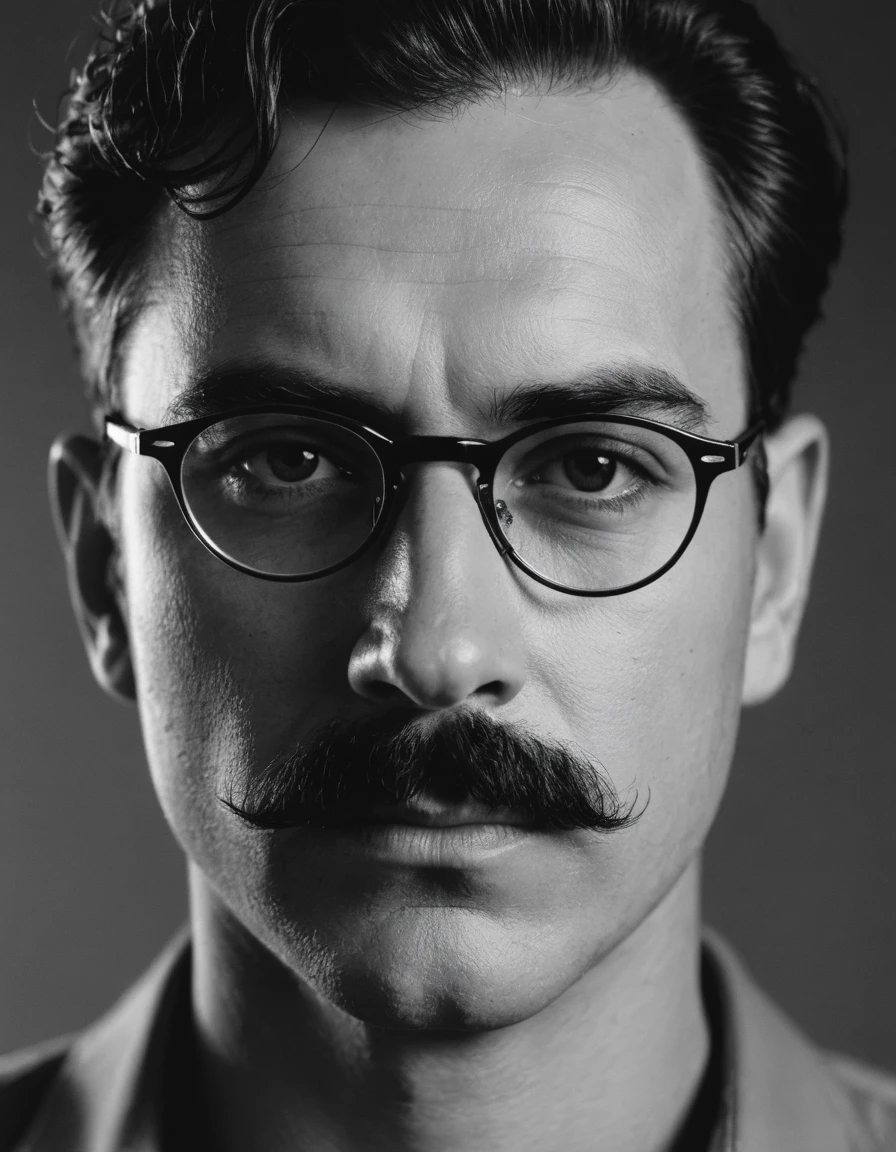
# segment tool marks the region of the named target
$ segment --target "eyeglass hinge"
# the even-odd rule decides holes
[[[109,439],[120,447],[131,453],[140,454],[141,449],[140,440],[140,432],[136,430],[130,430],[109,420],[106,426],[106,433]]]

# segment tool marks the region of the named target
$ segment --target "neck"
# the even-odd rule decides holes
[[[481,1034],[395,1031],[365,1025],[334,1006],[276,958],[227,911],[195,868],[191,876],[194,958],[193,992],[204,1116],[199,1120],[212,1145],[224,1152],[251,1147],[263,1152],[310,1147],[336,1152],[450,1152],[487,1147],[493,1152],[517,1152],[554,1147],[576,1150],[611,1148],[616,1152],[669,1152],[693,1104],[708,1060],[709,1039],[699,994],[699,865],[694,863],[650,915],[550,1005],[520,1023]]]

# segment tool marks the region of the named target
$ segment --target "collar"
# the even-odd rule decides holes
[[[719,1121],[711,1152],[782,1152],[786,1149],[810,1149],[814,1152],[860,1152],[873,1146],[844,1088],[834,1075],[826,1058],[758,988],[731,947],[712,928],[704,928],[702,942],[704,977],[713,983],[717,1004],[723,1089]],[[190,941],[186,928],[177,935],[138,982],[99,1021],[75,1039],[26,1136],[15,1152],[161,1152],[161,1104],[168,1042],[190,978]]]
[[[829,1060],[758,987],[731,946],[714,930],[704,925],[702,955],[719,998],[723,1087],[720,1115],[712,1152],[784,1152],[791,1149],[815,1152],[870,1152],[877,1147],[863,1124],[844,1085],[836,1077]]]
[[[167,1041],[173,1030],[177,1006],[189,984],[191,955],[189,931],[183,928],[139,979],[101,1019],[76,1037],[23,1142],[14,1152],[163,1152],[161,1137],[161,1109]]]

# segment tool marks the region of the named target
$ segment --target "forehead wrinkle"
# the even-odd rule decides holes
[[[294,224],[292,240],[280,239],[276,243],[260,244],[253,240],[250,251],[224,255],[232,263],[254,259],[267,253],[328,246],[358,247],[386,252],[407,253],[460,254],[485,248],[504,249],[507,245],[506,236],[498,234],[494,209],[499,208],[501,233],[517,231],[524,236],[532,225],[556,219],[627,242],[631,234],[599,213],[576,211],[572,205],[560,207],[549,201],[530,206],[507,202],[503,196],[500,203],[487,202],[475,207],[437,207],[430,211],[446,216],[459,215],[478,216],[481,230],[470,235],[468,228],[453,244],[431,241],[410,247],[375,242],[345,234],[346,227],[354,225],[361,236],[393,222],[389,215],[397,214],[396,229],[405,235],[413,229],[413,214],[427,215],[430,210],[423,205],[330,205],[324,208],[301,208],[290,214],[281,214],[280,219],[291,218]],[[618,191],[590,192],[580,188],[574,195],[588,194],[590,198],[609,205],[615,213],[624,214],[633,232],[642,231],[644,215],[633,211]],[[298,220],[313,213],[321,215],[324,236],[318,237],[313,229],[306,235]],[[275,221],[267,220],[262,224],[252,221],[241,223],[238,231],[267,231]],[[421,241],[433,234],[428,225],[421,231]],[[327,224],[336,225],[337,235],[327,234]]]
[[[602,266],[596,258],[527,250],[522,254],[529,258],[501,277],[480,272],[466,276],[441,275],[439,279],[420,273],[414,280],[385,269],[379,276],[330,272],[292,270],[239,279],[233,286],[240,309],[235,321],[275,315],[293,319],[301,317],[330,318],[333,323],[344,322],[357,308],[369,306],[369,301],[344,294],[330,299],[313,293],[309,301],[306,285],[374,285],[386,291],[376,302],[382,306],[404,289],[459,289],[477,286],[498,288],[501,293],[489,299],[495,310],[493,319],[505,325],[510,319],[524,325],[554,321],[597,324],[600,328],[615,324],[623,313],[631,317],[652,318],[657,311],[656,289],[638,266],[628,262],[619,267]],[[454,294],[428,298],[427,307],[450,319],[467,302],[465,297]],[[569,270],[579,265],[596,274],[585,279]],[[576,314],[576,301],[590,314],[596,304],[601,310],[599,316]],[[639,294],[636,300],[617,286],[628,283],[634,286]],[[297,286],[294,294],[287,290],[292,282]],[[266,297],[259,302],[256,289]]]
[[[478,283],[509,284],[531,275],[552,277],[579,265],[586,273],[609,274],[646,286],[645,265],[620,251],[615,262],[610,264],[607,250],[584,255],[564,247],[520,245],[512,248],[500,243],[472,243],[464,247],[418,249],[356,242],[304,241],[297,244],[277,244],[258,250],[229,264],[234,287],[254,287],[292,282],[343,282],[400,286],[423,285],[461,286]],[[363,270],[340,272],[329,270],[316,263],[310,268],[290,267],[278,272],[276,261],[274,268],[259,275],[244,275],[239,271],[244,264],[258,265],[258,254],[309,250],[323,255],[330,248],[347,254],[358,253]],[[623,250],[632,240],[617,230],[592,222],[593,232],[614,236]],[[381,265],[378,274],[369,275],[367,255],[387,258],[388,263]],[[494,269],[481,257],[491,253],[499,254],[503,267]],[[463,276],[462,269],[471,260],[487,268]],[[456,258],[447,266],[438,260],[442,255]],[[576,287],[585,292],[585,283],[576,275]],[[592,300],[606,299],[598,292],[591,292]]]
[[[256,219],[241,219],[230,221],[225,225],[215,221],[215,230],[218,237],[227,240],[242,232],[265,228],[287,219],[292,221],[295,234],[300,231],[302,221],[316,215],[343,213],[347,210],[393,210],[406,215],[409,210],[431,215],[442,214],[469,215],[483,211],[480,207],[455,204],[446,206],[415,203],[372,201],[352,201],[339,204],[300,205],[269,215],[261,226]],[[284,243],[272,247],[288,246]]]
[[[378,201],[367,196],[350,198],[344,205],[290,203],[287,209],[272,195],[260,202],[273,214],[261,224],[250,216],[260,203],[244,201],[245,215],[215,222],[213,235],[222,241],[217,256],[228,254],[225,266],[231,298],[227,323],[245,323],[247,329],[276,314],[278,328],[305,318],[326,316],[327,328],[343,322],[364,305],[387,326],[393,322],[388,309],[404,303],[400,292],[435,284],[451,291],[438,303],[446,317],[462,308],[464,288],[494,286],[500,303],[515,288],[533,289],[531,308],[543,307],[544,292],[558,293],[564,287],[601,309],[597,320],[575,315],[576,309],[566,304],[560,316],[553,305],[554,319],[584,331],[583,324],[594,324],[596,332],[621,332],[631,345],[631,301],[619,300],[613,291],[602,291],[608,270],[638,286],[636,305],[645,315],[656,306],[657,293],[668,293],[668,282],[653,273],[675,261],[675,249],[650,243],[664,217],[653,213],[650,200],[637,199],[643,210],[635,211],[622,192],[614,190],[613,181],[619,172],[628,177],[627,170],[599,155],[587,157],[589,166],[604,170],[605,184],[598,188],[579,178],[584,159],[577,151],[573,157],[574,173],[560,172],[557,179],[547,178],[540,170],[519,175],[490,172],[488,184],[481,183],[480,172],[454,185],[474,200],[465,204],[395,202],[394,196]],[[409,218],[421,234],[440,220],[464,233],[461,244],[446,245],[444,233],[429,239],[429,251],[388,243],[388,236],[376,244],[313,239],[315,225],[351,221],[366,233],[384,225],[406,227]],[[556,238],[572,225],[575,233],[568,245],[586,237],[594,237],[595,257],[551,247],[520,247],[514,236],[525,238],[529,223],[537,219],[545,235]],[[445,267],[444,256],[458,262],[498,252],[512,255],[512,265],[505,274],[496,275],[491,260],[487,271]],[[316,259],[327,254],[328,245],[346,253],[355,250],[358,262],[371,261],[357,275],[350,268],[334,270],[332,260]],[[335,294],[345,285],[382,287],[385,283],[399,294],[388,302],[380,291],[376,297],[346,293],[340,301]],[[293,185],[293,191],[311,188],[315,196],[343,194],[333,181],[321,190],[319,174],[316,185],[303,177],[303,185]],[[575,284],[557,285],[564,270],[593,268],[594,276],[570,275]],[[309,266],[279,269],[264,265],[295,262],[299,251],[307,253]],[[332,295],[322,293],[319,307],[308,286],[332,284]],[[545,343],[545,359],[558,358],[557,333]],[[678,248],[697,247],[692,229],[678,241]],[[292,234],[295,240],[269,241],[278,228]],[[632,251],[650,250],[651,261],[631,260]],[[500,308],[505,322],[511,306],[518,313],[518,299],[507,297],[511,304]],[[697,254],[684,257],[696,268],[696,259],[706,260],[706,245]],[[687,213],[691,221],[699,208],[705,216],[705,197]],[[622,209],[628,213],[627,227],[613,225]],[[354,346],[343,341],[349,359],[357,354]],[[415,269],[414,260],[440,265]],[[265,240],[265,228],[269,229],[267,242],[252,246],[255,239]],[[584,197],[595,210],[582,211]],[[614,255],[617,267],[610,268],[609,254]],[[309,167],[306,172],[313,177],[316,170]],[[635,189],[645,190],[643,180]],[[528,316],[518,316],[527,325]],[[499,241],[509,233],[511,240]]]
[[[319,271],[302,272],[293,270],[279,274],[271,273],[253,278],[242,277],[233,286],[251,287],[267,284],[281,284],[291,282],[314,281],[355,282],[361,284],[384,284],[399,286],[415,285],[448,286],[460,286],[475,283],[500,283],[509,284],[521,280],[521,272],[532,271],[527,267],[505,275],[438,277],[421,274],[415,277],[403,278],[387,275],[383,278],[353,274],[324,273]],[[545,267],[554,264],[583,264],[595,270],[600,266],[592,258],[535,249],[522,249],[516,255],[534,257],[533,261]],[[613,299],[596,291],[588,292],[583,288],[565,283],[557,286],[580,293],[595,301]],[[641,282],[641,278],[625,267],[607,269],[613,275]],[[393,254],[382,250],[383,255]]]
[[[385,280],[379,278],[354,275],[344,275],[312,273],[285,273],[281,276],[269,276],[239,282],[239,286],[252,287],[267,284],[280,284],[305,281],[363,284],[381,287],[385,284],[397,287],[414,287],[431,286],[461,287],[476,284],[510,284],[514,282],[514,277],[475,277],[434,280],[423,278],[408,279],[389,277]],[[285,301],[291,315],[301,314],[293,311],[289,301]],[[267,315],[263,311],[254,315]],[[303,314],[312,314],[309,310]]]
[[[616,194],[603,193],[597,198],[630,218],[628,231],[613,224],[605,211],[585,214],[573,205],[502,206],[500,226],[495,224],[494,205],[465,209],[465,217],[479,216],[482,224],[470,234],[466,224],[452,244],[424,229],[415,236],[413,246],[374,239],[384,222],[377,204],[372,219],[353,205],[297,210],[292,219],[314,213],[326,232],[348,226],[356,235],[305,235],[296,223],[294,241],[282,240],[272,244],[253,244],[248,252],[226,253],[230,274],[245,285],[319,279],[323,281],[369,283],[386,282],[404,286],[421,283],[461,286],[473,283],[509,283],[522,273],[531,274],[531,263],[521,268],[520,263],[533,260],[544,264],[577,262],[587,268],[597,264],[597,251],[589,257],[570,250],[570,245],[595,247],[606,263],[608,238],[616,242],[618,270],[629,276],[639,263],[656,259],[657,248],[641,215],[631,213]],[[311,269],[291,268],[287,274],[265,271],[264,275],[244,276],[243,266],[289,256],[302,251],[313,255]],[[437,264],[440,257],[457,262],[469,258],[480,258],[497,253],[505,267],[500,273],[465,275]],[[365,271],[339,274],[320,266],[329,248],[349,256],[354,252]],[[542,246],[521,245],[515,238],[531,235],[534,226],[545,232],[545,223],[552,221],[573,226],[579,233],[570,237],[566,229],[548,229]],[[405,205],[397,209],[401,219],[393,221],[391,205],[384,225],[399,225],[404,237],[413,226]],[[383,265],[373,277],[363,262],[365,253],[375,260],[399,261],[398,266]],[[409,274],[403,261],[425,260],[425,265]],[[433,209],[443,216],[456,214],[457,207]],[[573,196],[583,195],[585,187],[576,185]],[[410,209],[412,217],[420,211],[419,205]],[[258,225],[243,224],[252,233]]]

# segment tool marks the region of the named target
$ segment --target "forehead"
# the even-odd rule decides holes
[[[741,357],[725,262],[724,228],[705,165],[683,119],[648,79],[628,74],[596,91],[542,95],[511,95],[439,118],[303,104],[286,110],[278,148],[263,182],[235,208],[214,222],[199,225],[170,210],[164,254],[157,260],[149,306],[131,341],[141,354],[126,357],[125,409],[156,420],[194,376],[231,362],[264,362],[371,391],[418,430],[440,431],[490,393],[575,378],[609,365],[644,364],[675,374],[708,403],[713,424],[737,423],[744,410]]]

